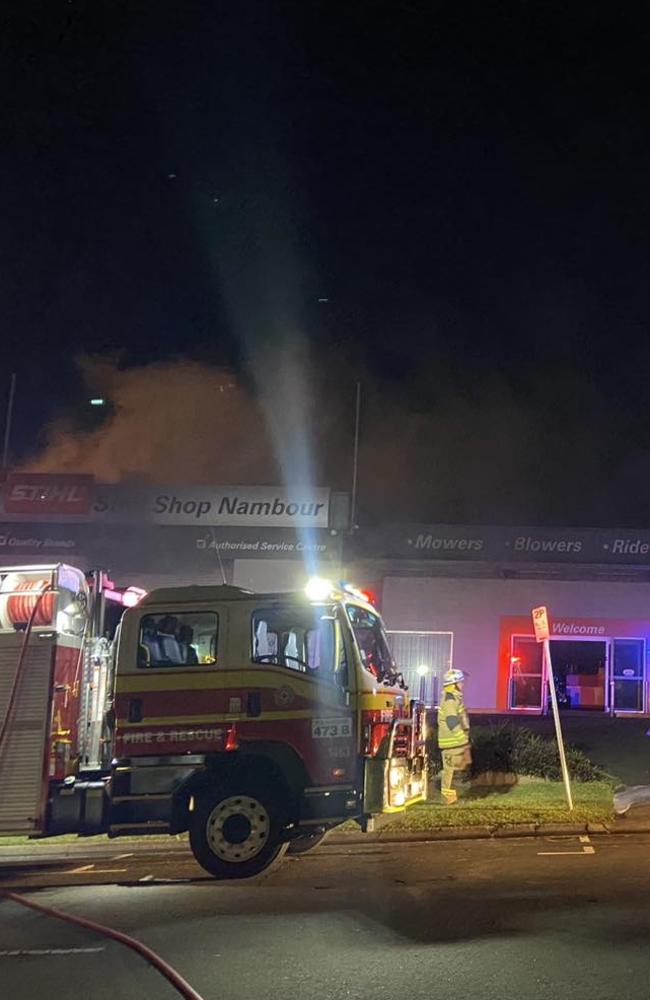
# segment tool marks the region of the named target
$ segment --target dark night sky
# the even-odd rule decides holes
[[[400,413],[440,427],[450,453],[463,430],[461,398],[471,404],[470,437],[483,405],[494,424],[493,452],[501,452],[512,424],[529,459],[501,488],[495,476],[480,497],[481,482],[456,469],[459,485],[437,508],[435,483],[400,514],[452,519],[650,523],[650,419],[647,402],[650,302],[649,20],[637,4],[381,2],[112,2],[51,0],[39,5],[27,1],[3,17],[3,107],[0,372],[19,371],[17,448],[31,449],[45,420],[82,393],[71,361],[76,353],[122,350],[129,365],[183,355],[242,368],[264,338],[278,338],[287,326],[300,332],[331,377],[352,380],[359,372],[371,388],[370,413],[389,398],[400,435]]]

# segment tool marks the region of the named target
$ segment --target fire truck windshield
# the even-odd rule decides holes
[[[380,681],[395,683],[399,677],[391,654],[386,635],[381,619],[378,615],[357,605],[347,604],[347,612],[356,640],[363,665],[371,673]]]

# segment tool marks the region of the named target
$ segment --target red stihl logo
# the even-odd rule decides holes
[[[8,513],[37,515],[41,513],[54,514],[84,514],[89,512],[92,498],[93,477],[81,475],[57,476],[30,474],[14,475],[8,477],[4,490],[4,511]]]

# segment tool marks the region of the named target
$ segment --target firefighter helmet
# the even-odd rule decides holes
[[[451,668],[443,675],[443,686],[451,686],[460,683],[464,681],[464,674],[461,670]]]

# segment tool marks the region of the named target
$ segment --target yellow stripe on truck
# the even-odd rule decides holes
[[[380,693],[360,693],[358,697],[359,699],[359,707],[363,710],[390,709],[394,709],[395,705],[395,696],[392,696]]]
[[[341,698],[341,690],[337,687],[329,688],[325,685],[296,676],[285,668],[269,673],[265,671],[221,671],[217,668],[211,667],[203,670],[158,672],[148,673],[146,667],[138,674],[118,674],[116,681],[116,693],[182,691],[203,690],[266,689],[290,688],[296,695],[340,706]]]
[[[189,725],[217,722],[260,722],[282,720],[317,718],[317,711],[297,710],[282,712],[265,712],[258,716],[250,717],[234,714],[214,714],[185,716],[181,717],[169,716],[147,718],[137,723],[131,722],[127,719],[118,719],[117,725],[121,728],[144,728],[161,725],[174,725],[178,724]],[[340,716],[344,719],[348,716]]]

